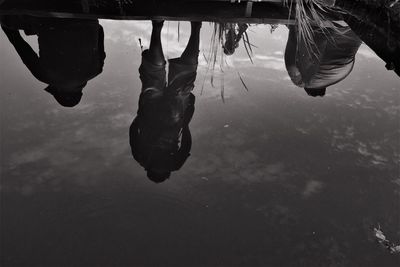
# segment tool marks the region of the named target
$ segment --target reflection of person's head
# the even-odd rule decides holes
[[[82,91],[85,86],[86,86],[86,82],[81,85],[68,87],[59,87],[51,85],[46,88],[45,87],[45,91],[51,94],[59,104],[65,107],[73,107],[77,105],[81,100],[83,94]]]
[[[236,41],[232,39],[235,37],[232,37],[227,40],[226,41],[223,47],[223,51],[225,55],[229,56],[234,54],[236,48],[238,48],[238,43],[234,42]]]
[[[247,24],[242,23],[238,23],[238,32],[236,32],[236,25],[230,25],[228,24],[230,27],[225,36],[225,42],[223,45],[223,50],[224,54],[228,56],[234,54],[235,50],[239,47],[239,43],[242,37],[242,36],[246,31],[248,27]]]
[[[324,96],[326,92],[326,88],[304,88],[306,92],[308,95],[313,97],[320,96],[320,97]]]
[[[152,181],[156,183],[160,183],[165,181],[166,180],[170,177],[171,173],[170,171],[161,172],[157,170],[148,170],[147,173],[147,177]]]
[[[136,161],[146,170],[148,179],[156,183],[160,183],[168,179],[173,171],[179,170],[189,156],[191,148],[191,136],[190,131],[187,125],[180,129],[172,129],[175,127],[153,127],[148,124],[150,122],[141,121],[140,118],[136,118],[133,122],[130,128],[130,143],[132,154]]]

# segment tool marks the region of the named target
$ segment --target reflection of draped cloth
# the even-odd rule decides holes
[[[142,83],[142,92],[140,96],[138,113],[130,129],[130,142],[133,156],[146,170],[153,169],[165,171],[174,171],[180,169],[190,154],[191,144],[191,135],[188,125],[193,115],[195,98],[191,92],[196,78],[197,64],[189,65],[182,62],[180,58],[173,59],[169,60],[168,84],[166,80],[165,64],[161,65],[152,64],[147,58],[147,49],[142,56],[142,63],[139,69],[140,76]]]
[[[338,27],[338,29],[329,29],[324,33],[319,30],[314,31],[314,39],[315,45],[308,44],[303,40],[298,43],[295,55],[287,55],[284,57],[294,57],[294,62],[295,66],[288,66],[288,72],[292,80],[298,85],[307,88],[323,88],[336,83],[342,80],[349,75],[353,68],[356,54],[362,41],[353,33],[349,27]],[[296,34],[290,34],[288,42],[297,43]]]

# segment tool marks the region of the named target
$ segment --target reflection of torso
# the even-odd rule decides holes
[[[66,84],[76,82],[81,83],[89,80],[100,73],[102,69],[102,62],[100,53],[104,52],[99,50],[99,28],[100,26],[97,21],[83,21],[79,20],[75,21],[70,20],[61,22],[57,21],[58,22],[43,26],[40,26],[37,33],[38,35],[40,63],[42,69],[44,78],[51,84]]]

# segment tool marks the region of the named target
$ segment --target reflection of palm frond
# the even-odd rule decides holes
[[[249,41],[249,39],[247,33],[245,33],[245,38],[243,38],[243,43],[247,54],[252,64],[254,64],[253,60],[252,59],[253,52],[251,46],[252,46]]]
[[[241,72],[237,72],[238,75],[240,80],[246,91],[250,91],[249,90],[240,73]]]
[[[295,21],[297,32],[298,43],[304,43],[308,54],[313,57],[318,58],[319,52],[317,45],[314,39],[315,28],[316,29],[321,32],[322,32],[329,40],[330,36],[328,28],[332,30],[336,30],[336,26],[331,22],[325,18],[326,14],[334,9],[323,0],[297,0],[295,6]],[[289,13],[291,13],[294,5],[293,0],[284,0],[284,4],[289,8]]]
[[[242,31],[238,30],[236,23],[213,23],[213,31],[211,37],[208,55],[202,54],[207,64],[206,74],[203,81],[202,92],[203,92],[205,81],[207,78],[207,76],[210,72],[210,82],[212,87],[215,87],[215,76],[216,68],[218,65],[220,74],[221,97],[224,102],[224,72],[225,66],[229,67],[226,61],[226,56],[223,51],[227,42],[227,38],[230,38],[230,31],[239,31],[240,33],[240,39],[238,36],[234,36],[236,42],[242,41],[245,49],[250,61],[253,63],[252,54],[253,56],[253,51],[252,47],[257,47],[252,44],[246,30]],[[237,72],[240,80],[245,90],[248,91],[248,88],[239,72]],[[232,46],[237,47],[233,44]],[[247,24],[245,28],[247,29]]]

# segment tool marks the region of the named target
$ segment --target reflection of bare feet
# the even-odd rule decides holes
[[[153,19],[152,22],[153,27],[158,27],[156,26],[161,27],[162,27],[164,23],[164,20],[161,20]]]

